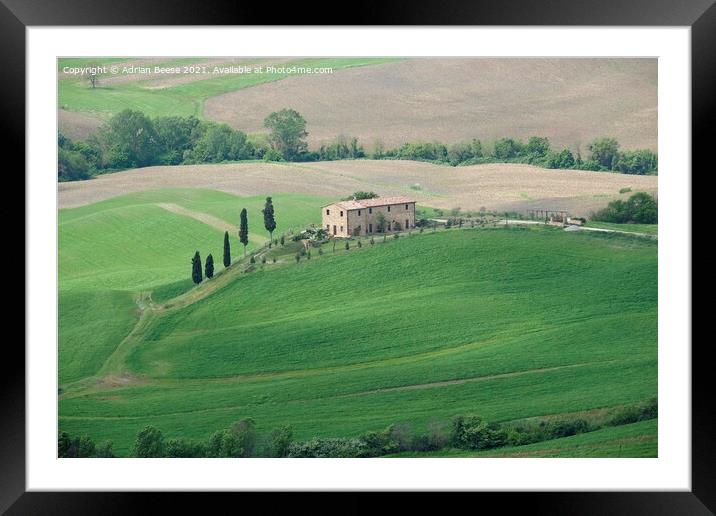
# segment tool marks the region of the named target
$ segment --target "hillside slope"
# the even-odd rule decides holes
[[[296,109],[308,120],[309,143],[314,148],[340,135],[357,136],[369,151],[378,138],[389,148],[410,141],[440,141],[449,143],[477,138],[487,141],[508,137],[525,139],[533,135],[548,136],[555,147],[566,147],[587,153],[586,144],[598,136],[613,136],[626,148],[657,148],[657,59],[422,58],[345,70],[329,75],[311,75],[290,77],[280,82],[266,84],[209,98],[203,109],[207,118],[227,123],[246,132],[264,131],[263,120],[270,112],[286,107]]]
[[[81,206],[131,192],[138,192],[158,188],[211,188],[242,196],[262,195],[266,192],[311,195],[332,199],[340,199],[356,191],[373,191],[383,195],[408,195],[425,205],[448,210],[457,207],[467,210],[519,211],[534,208],[569,211],[573,215],[586,216],[615,199],[626,199],[630,193],[620,194],[620,190],[624,188],[657,194],[658,177],[582,171],[545,169],[522,164],[491,164],[462,167],[441,166],[423,162],[390,160],[346,160],[341,161],[298,164],[288,163],[241,163],[233,164],[150,167],[103,175],[87,181],[59,183],[59,207],[64,208]]]
[[[83,392],[69,392],[60,398],[60,429],[113,441],[119,453],[126,453],[137,431],[149,423],[158,426],[166,435],[200,439],[240,418],[253,417],[262,433],[281,424],[292,424],[298,440],[319,436],[349,436],[402,421],[419,430],[432,420],[446,420],[459,413],[478,413],[491,420],[500,421],[613,406],[645,399],[656,394],[657,354],[657,245],[646,239],[571,233],[549,228],[486,228],[431,232],[335,253],[327,247],[322,257],[300,263],[268,264],[252,274],[237,274],[234,280],[197,302],[151,314],[124,352],[124,371],[139,380],[120,387],[98,384]]]

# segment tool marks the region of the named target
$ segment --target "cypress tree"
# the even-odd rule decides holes
[[[244,257],[246,254],[246,247],[248,243],[248,231],[247,212],[245,208],[241,212],[240,217],[240,221],[239,238],[244,247]]]
[[[214,270],[214,265],[213,258],[212,254],[209,254],[206,259],[205,266],[205,276],[209,279],[213,278]]]
[[[192,279],[195,284],[199,284],[202,280],[202,266],[201,261],[200,254],[197,250],[192,260]]]
[[[228,231],[226,231],[224,238],[223,259],[223,263],[225,268],[230,266],[231,262],[230,244]]]
[[[272,238],[272,234],[276,227],[276,224],[274,216],[274,209],[271,197],[267,197],[264,208],[262,211],[264,218],[264,225],[270,236],[269,241],[269,249],[271,246]]]

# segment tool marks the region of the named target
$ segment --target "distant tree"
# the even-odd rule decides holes
[[[205,264],[205,276],[210,279],[213,277],[214,273],[214,265],[213,258],[212,254],[208,254]]]
[[[264,127],[270,130],[269,140],[272,147],[275,151],[279,152],[286,161],[290,161],[294,160],[307,149],[307,144],[305,140],[308,134],[306,131],[306,121],[299,113],[292,109],[282,109],[267,116],[264,121]]]
[[[57,169],[59,181],[71,181],[91,178],[88,162],[81,153],[60,148],[58,150],[58,162]]]
[[[272,234],[276,227],[276,223],[274,215],[274,209],[271,197],[267,197],[264,208],[262,211],[264,218],[264,225],[270,236],[269,240],[272,241]],[[269,242],[269,248],[272,246]]]
[[[560,169],[566,169],[573,168],[577,165],[574,157],[571,151],[567,149],[565,149],[558,153],[550,153],[547,161],[547,165],[549,168]]]
[[[524,144],[511,138],[504,138],[495,142],[493,156],[499,160],[508,160],[516,158],[520,156],[524,153],[525,148]]]
[[[226,231],[224,236],[223,257],[223,263],[225,268],[230,266],[231,262],[230,242],[229,237],[228,231]]]
[[[526,146],[526,152],[530,155],[531,159],[541,158],[547,155],[550,151],[550,144],[548,138],[544,137],[538,137],[534,136],[530,137]]]
[[[377,193],[370,191],[371,192],[363,191],[355,191],[352,195],[342,199],[343,200],[353,200],[351,199],[362,200],[376,198],[380,197]]]
[[[590,159],[598,163],[602,167],[609,170],[613,169],[612,162],[617,158],[619,147],[619,143],[613,138],[597,138],[587,146],[591,154]]]
[[[283,246],[285,245],[285,235],[282,234],[279,240],[280,241],[280,245]]]
[[[144,458],[164,457],[164,439],[161,431],[152,426],[146,426],[145,428],[138,432],[133,448],[133,456]]]
[[[95,456],[101,458],[111,458],[115,457],[113,450],[113,445],[112,441],[106,440],[97,445],[96,450]]]
[[[244,257],[246,254],[246,247],[248,243],[248,231],[247,212],[245,208],[240,212],[240,220],[239,239],[244,247]]]
[[[160,154],[160,141],[153,124],[152,120],[140,111],[126,109],[114,115],[100,131],[100,137],[106,149],[106,160],[109,168],[126,168],[142,167],[156,163]]]
[[[284,425],[272,431],[270,436],[271,456],[274,457],[286,457],[288,454],[288,450],[293,438],[293,428],[289,425]]]
[[[94,90],[99,83],[99,76],[96,70],[97,69],[92,68],[89,74],[88,78],[90,83],[90,87]]]
[[[202,279],[202,267],[200,255],[199,251],[196,251],[194,256],[192,259],[192,279],[195,284],[201,283]]]

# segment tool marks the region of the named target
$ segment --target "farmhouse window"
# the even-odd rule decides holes
[[[372,208],[369,208],[369,214],[372,214]]]
[[[372,233],[373,231],[373,229],[372,224],[369,224],[369,233]]]
[[[333,233],[335,236],[337,232],[336,225],[333,225]]]
[[[342,234],[343,230],[343,226],[340,226],[340,231]]]
[[[340,217],[343,217],[343,211],[340,211]]]
[[[408,204],[405,204],[405,209],[408,210]]]
[[[329,233],[330,231],[330,224],[327,224],[326,229]]]
[[[405,228],[408,229],[409,229],[409,221],[410,220],[406,219],[405,224]]]
[[[330,215],[330,209],[327,209],[326,211],[326,215]]]
[[[361,210],[358,210],[358,211],[357,215],[360,216],[361,214]]]
[[[391,211],[391,207],[389,205],[387,208],[388,213],[389,212]]]

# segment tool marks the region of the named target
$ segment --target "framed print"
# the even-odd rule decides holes
[[[13,515],[75,506],[79,512],[133,507],[130,492],[97,501],[87,491],[530,491],[520,500],[543,513],[709,512],[713,507],[712,403],[706,396],[703,350],[691,342],[691,168],[705,159],[704,125],[713,111],[715,7],[694,2],[677,12],[631,3],[623,8],[596,3],[577,14],[551,5],[492,13],[476,4],[450,20],[444,12],[428,22],[418,9],[401,19],[388,8],[367,26],[245,26],[246,12],[223,27],[237,7],[217,7],[192,21],[192,4],[177,4],[170,27],[155,4],[132,9],[98,5],[86,11],[9,2],[3,16],[8,93],[3,101],[16,129],[8,140],[27,151],[26,375],[6,376],[4,472],[3,508]]]

